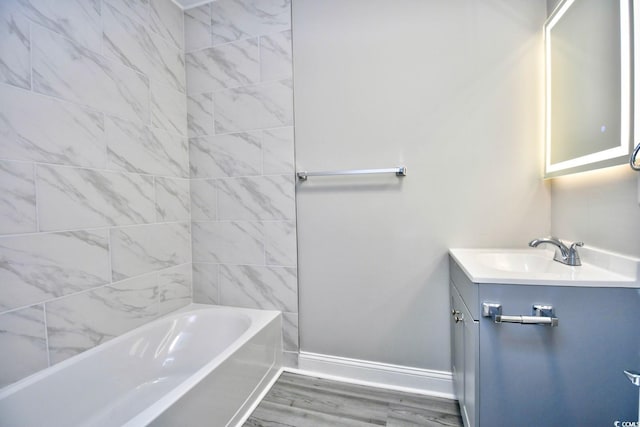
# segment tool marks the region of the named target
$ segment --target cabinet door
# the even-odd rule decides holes
[[[478,330],[479,326],[477,321],[474,321],[467,307],[463,303],[462,307],[463,315],[464,362],[464,410],[463,417],[465,417],[465,427],[472,427],[476,425],[477,395],[477,360],[479,348],[478,347]]]
[[[625,369],[640,370],[640,293],[637,289],[504,285],[481,284],[479,300],[501,304],[504,315],[531,315],[533,304],[552,305],[559,320],[557,327],[503,323],[497,324],[489,317],[480,318],[479,389],[479,425],[484,426],[509,426],[528,427],[551,426],[613,426],[615,422],[636,421],[638,416],[638,389],[632,385],[623,373]]]
[[[450,288],[451,308],[451,337],[452,371],[454,386],[454,391],[462,412],[464,403],[464,374],[465,370],[464,363],[464,324],[459,319],[461,318],[464,305],[455,287],[451,284]]]

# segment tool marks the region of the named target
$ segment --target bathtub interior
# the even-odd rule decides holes
[[[176,313],[144,326],[23,380],[0,391],[0,417],[3,425],[96,426],[124,425],[147,407],[157,406],[157,402],[164,399],[166,406],[179,399],[176,390],[183,389],[182,393],[192,387],[209,372],[249,341],[259,329],[277,316],[277,312],[268,312],[193,304]]]

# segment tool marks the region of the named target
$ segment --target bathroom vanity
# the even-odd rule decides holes
[[[450,250],[450,282],[452,367],[455,393],[459,402],[465,426],[545,426],[614,425],[614,421],[638,421],[638,388],[627,379],[623,370],[640,370],[640,291],[638,283],[638,260],[615,256],[584,247],[583,266],[571,267],[552,261],[553,253],[541,250],[511,250],[507,251],[456,249]]]

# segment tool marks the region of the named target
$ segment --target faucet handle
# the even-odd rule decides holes
[[[583,247],[584,245],[584,243],[582,242],[575,242],[571,244],[569,249],[571,250],[569,251],[575,251],[576,249],[576,247]]]

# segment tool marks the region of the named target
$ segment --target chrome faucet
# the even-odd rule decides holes
[[[529,247],[536,247],[541,244],[551,244],[557,247],[555,253],[554,260],[570,266],[580,266],[581,263],[579,255],[577,251],[577,247],[581,247],[585,244],[582,242],[578,242],[572,243],[568,248],[560,239],[553,237],[535,239],[529,242]]]

